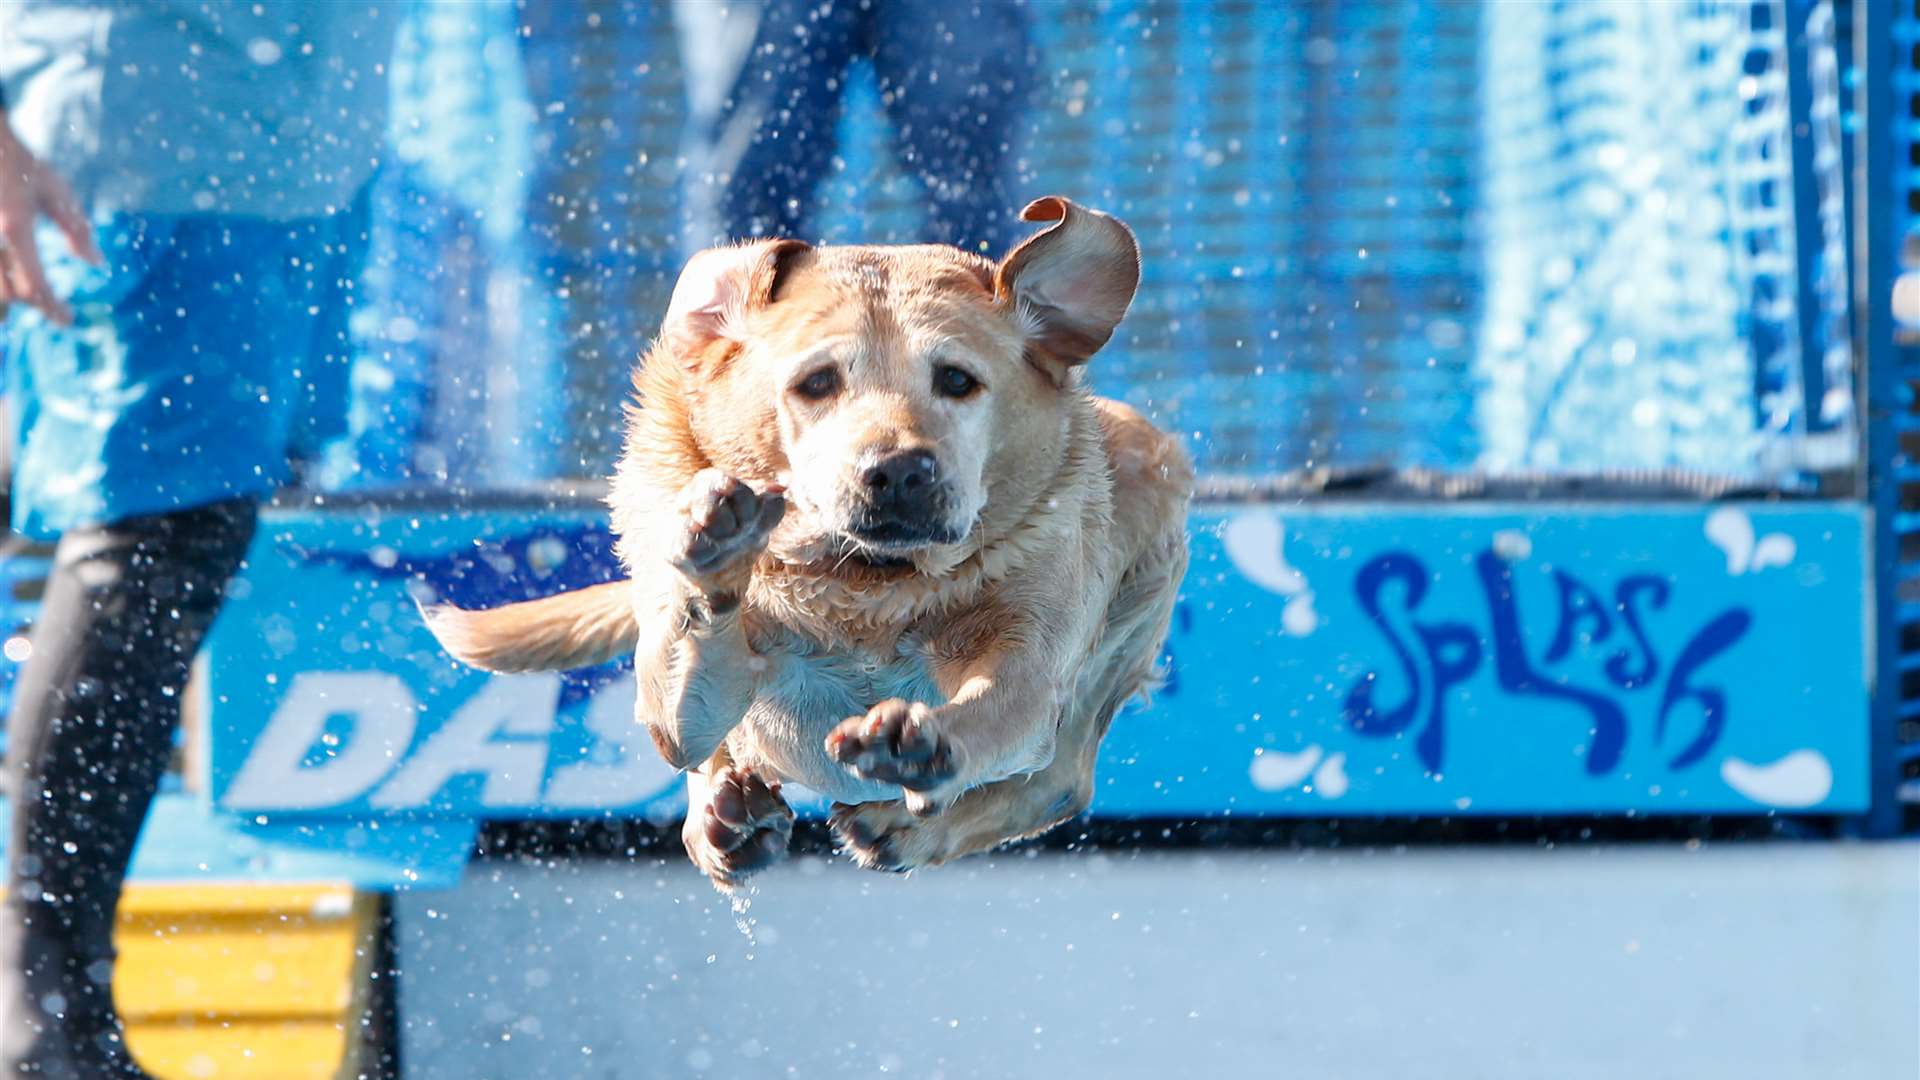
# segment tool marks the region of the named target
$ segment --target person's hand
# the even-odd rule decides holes
[[[58,226],[75,255],[98,267],[103,261],[90,225],[66,183],[21,144],[0,116],[0,317],[10,303],[19,302],[36,307],[55,323],[64,326],[72,322],[72,310],[52,290],[44,274],[35,239],[35,223],[42,213]]]

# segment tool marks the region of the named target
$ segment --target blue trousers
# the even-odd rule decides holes
[[[328,218],[276,221],[217,215],[117,215],[94,223],[107,265],[93,268],[70,254],[60,239],[43,240],[49,279],[75,310],[73,327],[56,327],[36,312],[15,307],[5,328],[6,393],[13,420],[12,526],[27,536],[50,539],[70,529],[199,507],[233,498],[262,499],[292,478],[292,459],[309,457],[344,429],[347,370],[346,313],[364,225],[357,211]]]
[[[696,106],[690,209],[708,235],[694,237],[697,247],[749,236],[779,235],[809,238],[810,213],[819,187],[833,168],[848,70],[859,59],[872,63],[903,169],[923,185],[930,201],[922,239],[999,255],[1018,234],[1014,145],[1017,127],[1033,94],[1038,58],[1024,5],[1007,0],[770,0],[761,12],[755,37],[719,105],[703,117]],[[689,48],[712,47],[694,34]]]

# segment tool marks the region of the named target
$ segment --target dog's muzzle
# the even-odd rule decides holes
[[[891,453],[865,466],[859,474],[858,502],[851,523],[850,534],[860,542],[882,547],[897,547],[958,541],[947,519],[948,501],[937,460],[931,452],[916,450]]]

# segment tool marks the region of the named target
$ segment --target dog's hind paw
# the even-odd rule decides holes
[[[795,814],[781,796],[777,782],[768,782],[749,770],[731,767],[716,775],[705,807],[691,806],[681,835],[690,858],[721,889],[730,890],[742,884],[751,875],[780,861],[788,850]]]
[[[942,862],[945,827],[937,820],[915,816],[900,800],[852,805],[835,803],[828,823],[842,850],[862,868],[900,873]]]

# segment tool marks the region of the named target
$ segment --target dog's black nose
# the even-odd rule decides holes
[[[924,495],[937,478],[937,461],[931,453],[924,451],[906,451],[890,455],[865,469],[860,478],[874,499],[905,500]]]
[[[925,542],[942,533],[945,496],[935,455],[923,450],[894,452],[864,467],[858,475],[862,505],[852,526],[854,535],[871,542],[899,544]]]

